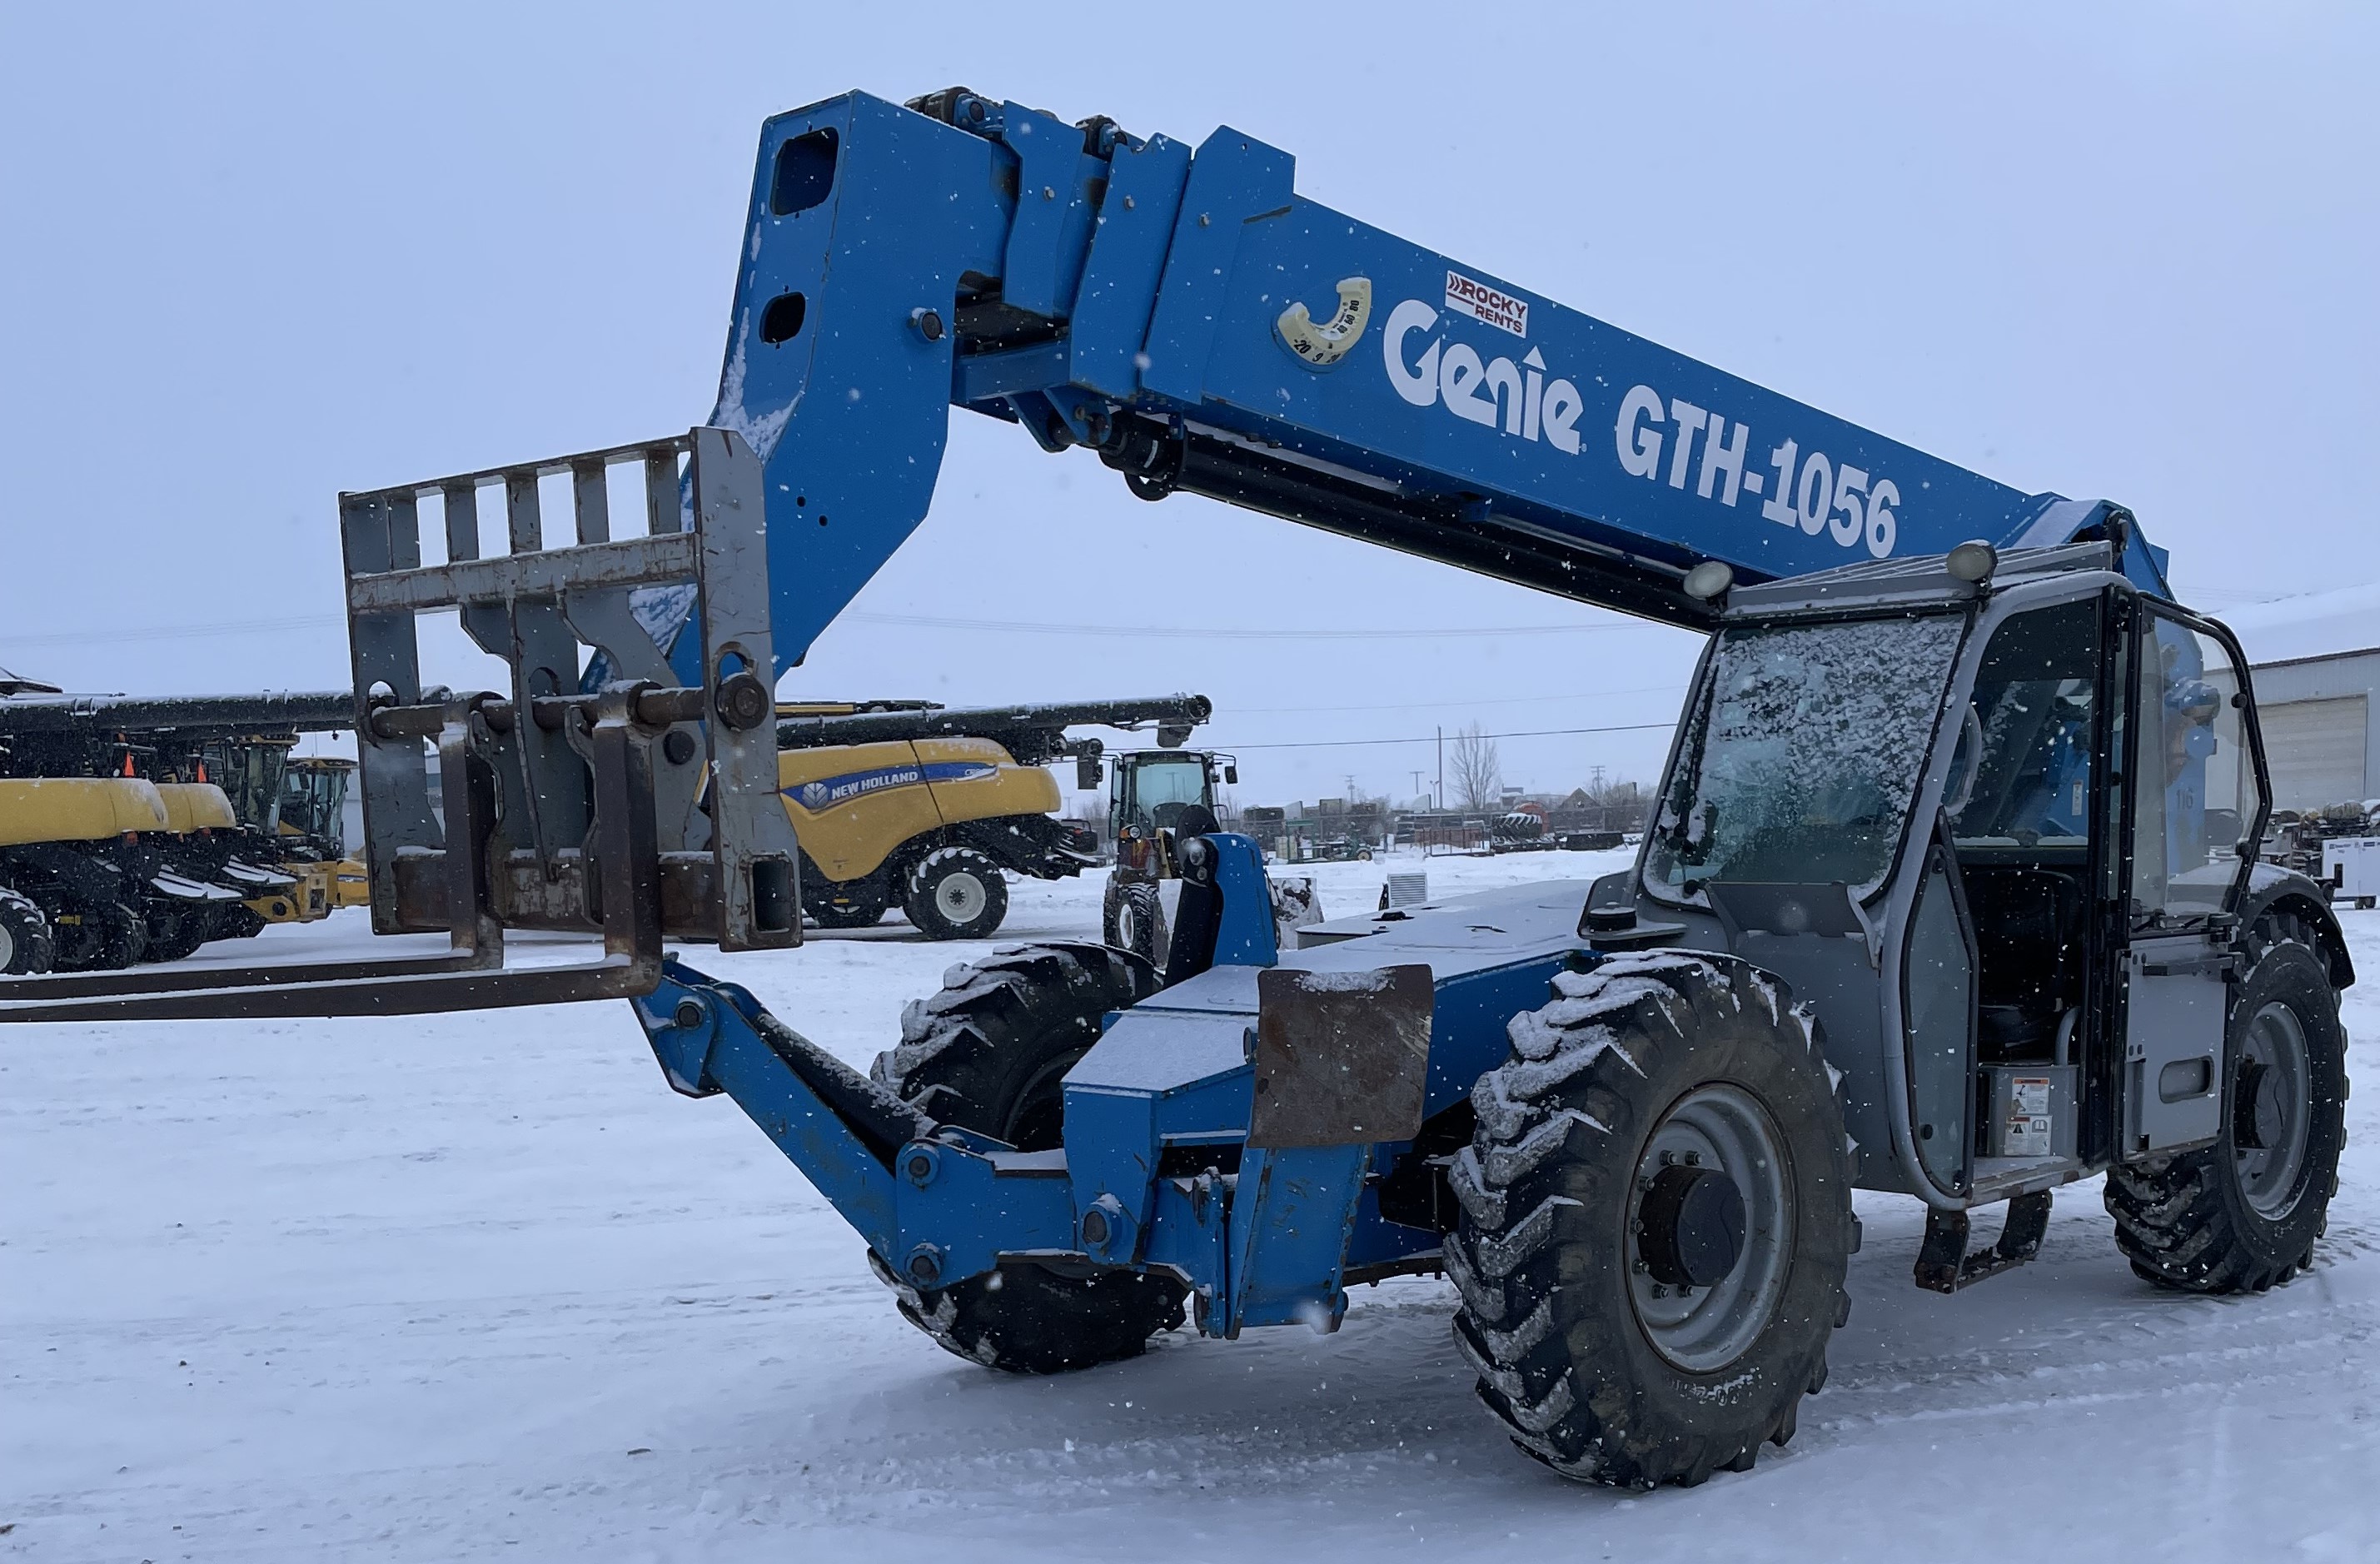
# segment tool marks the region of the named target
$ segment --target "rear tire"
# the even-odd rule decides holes
[[[1808,1007],[1789,1008],[1776,980],[1734,959],[1656,951],[1556,977],[1553,1002],[1510,1024],[1513,1057],[1481,1078],[1472,1096],[1477,1129],[1450,1172],[1461,1214],[1445,1257],[1460,1294],[1456,1341],[1479,1375],[1477,1394],[1522,1449],[1572,1478],[1636,1487],[1702,1482],[1717,1469],[1750,1470],[1763,1441],[1782,1446],[1794,1433],[1800,1399],[1823,1384],[1829,1335],[1846,1316],[1852,1173],[1840,1106]]]
[[[2306,926],[2286,915],[2267,915],[2250,932],[2252,964],[2236,989],[2225,1042],[2225,1108],[2221,1138],[2209,1147],[2109,1169],[2103,1199],[2115,1222],[2118,1245],[2138,1276],[2164,1288],[2203,1293],[2264,1291],[2311,1266],[2313,1244],[2324,1230],[2344,1135],[2346,1037],[2327,965]],[[2242,1102],[2243,1088],[2260,1095]]]
[[[15,891],[0,887],[0,973],[11,976],[34,976],[51,971],[55,961],[55,942],[49,920],[38,903]]]
[[[911,923],[933,940],[979,939],[990,937],[1004,919],[1008,904],[1007,884],[998,866],[983,854],[965,847],[943,847],[929,853],[909,874],[903,907]]]
[[[871,1075],[939,1121],[1001,1138],[1022,1150],[1049,1150],[1061,1145],[1063,1075],[1098,1037],[1104,1014],[1134,1005],[1159,987],[1154,970],[1114,949],[1075,944],[1014,946],[983,962],[953,965],[939,993],[908,1005],[902,1017],[902,1043],[877,1059]],[[1182,1325],[1184,1288],[1170,1276],[1076,1264],[1009,1262],[996,1271],[938,1288],[919,1288],[896,1275],[870,1252],[876,1273],[894,1291],[902,1314],[948,1351],[986,1366],[1017,1373],[1053,1374],[1140,1354],[1149,1336]]]

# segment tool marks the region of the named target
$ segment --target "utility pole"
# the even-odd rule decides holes
[[[1440,724],[1436,730],[1437,758],[1437,775],[1435,795],[1436,807],[1442,812],[1444,806],[1443,743],[1443,730]]]

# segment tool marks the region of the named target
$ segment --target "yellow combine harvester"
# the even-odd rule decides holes
[[[985,938],[997,929],[1008,910],[1007,873],[1057,879],[1099,864],[1098,835],[1085,826],[1054,818],[1062,795],[1044,762],[1071,757],[1095,787],[1100,740],[1067,738],[1068,726],[1156,727],[1160,744],[1179,746],[1211,709],[1205,697],[1173,696],[1144,699],[962,709],[912,706],[895,710],[808,707],[780,709],[778,784],[800,845],[803,912],[824,927],[872,927],[896,903],[917,929],[933,939]]]
[[[249,903],[290,896],[298,881],[274,868],[249,863],[237,855],[244,839],[222,790],[208,784],[158,784],[138,777],[0,779],[0,969],[23,973],[124,967],[146,960],[177,960],[204,941],[261,928]]]
[[[285,843],[273,828],[285,762],[298,733],[343,726],[352,702],[344,695],[141,698],[64,696],[54,687],[0,673],[0,969],[24,973],[114,967],[180,958],[209,940],[256,934],[268,923],[318,919],[340,903],[340,867],[306,844]]]

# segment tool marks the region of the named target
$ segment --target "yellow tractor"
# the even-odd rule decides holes
[[[1203,697],[1177,696],[1148,699],[953,710],[912,703],[903,709],[810,707],[780,709],[779,787],[800,845],[803,912],[824,928],[872,927],[894,903],[930,940],[981,939],[997,930],[1008,908],[1007,873],[1059,879],[1099,864],[1098,838],[1088,827],[1053,818],[1062,802],[1059,785],[1042,762],[1069,756],[1096,774],[1100,741],[1066,737],[1068,725],[1158,726],[1161,742],[1179,744],[1211,709]]]

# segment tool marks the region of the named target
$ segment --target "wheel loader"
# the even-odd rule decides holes
[[[1108,822],[1115,857],[1102,897],[1102,929],[1104,941],[1153,961],[1160,959],[1170,936],[1161,887],[1179,879],[1175,847],[1188,836],[1218,830],[1214,790],[1218,782],[1237,783],[1236,758],[1213,752],[1160,748],[1119,752],[1106,758],[1109,784]]]
[[[732,1099],[851,1223],[900,1314],[971,1365],[1034,1375],[1132,1357],[1161,1333],[1339,1327],[1356,1284],[1410,1272],[1444,1275],[1452,1331],[1488,1414],[1524,1453],[1571,1478],[1629,1486],[1700,1483],[1791,1440],[1850,1311],[1854,1188],[1908,1197],[1926,1215],[1912,1282],[1957,1295],[2036,1255],[2057,1190],[2102,1177],[2117,1266],[2174,1294],[2257,1294],[2318,1266],[2343,1135],[2350,958],[2321,885],[2256,857],[2270,802],[2251,675],[2230,632],[2176,601],[2162,553],[2121,505],[2017,490],[1694,360],[1299,195],[1290,155],[1229,126],[1192,146],[952,88],[901,105],[855,91],[771,118],[761,129],[718,407],[686,435],[340,496],[375,927],[447,931],[446,953],[182,975],[176,982],[55,976],[0,986],[6,1021],[378,1015],[625,997],[674,1090]],[[1278,932],[1257,844],[1223,830],[1178,840],[1182,895],[1162,962],[1092,941],[1026,943],[953,967],[866,1075],[664,945],[797,946],[800,850],[780,802],[771,687],[927,513],[952,406],[1009,423],[1052,454],[1089,451],[1143,501],[1196,494],[1700,634],[1706,640],[1643,845],[1629,869]],[[499,691],[424,690],[416,618],[455,612],[512,675]],[[601,935],[579,961],[506,965],[513,928]],[[645,527],[616,534],[605,494],[642,484]],[[544,527],[539,479],[568,476],[570,525]],[[480,491],[504,505],[504,551],[480,547]],[[685,612],[662,637],[641,593],[669,592]],[[574,693],[588,648],[606,664],[600,688]]]

